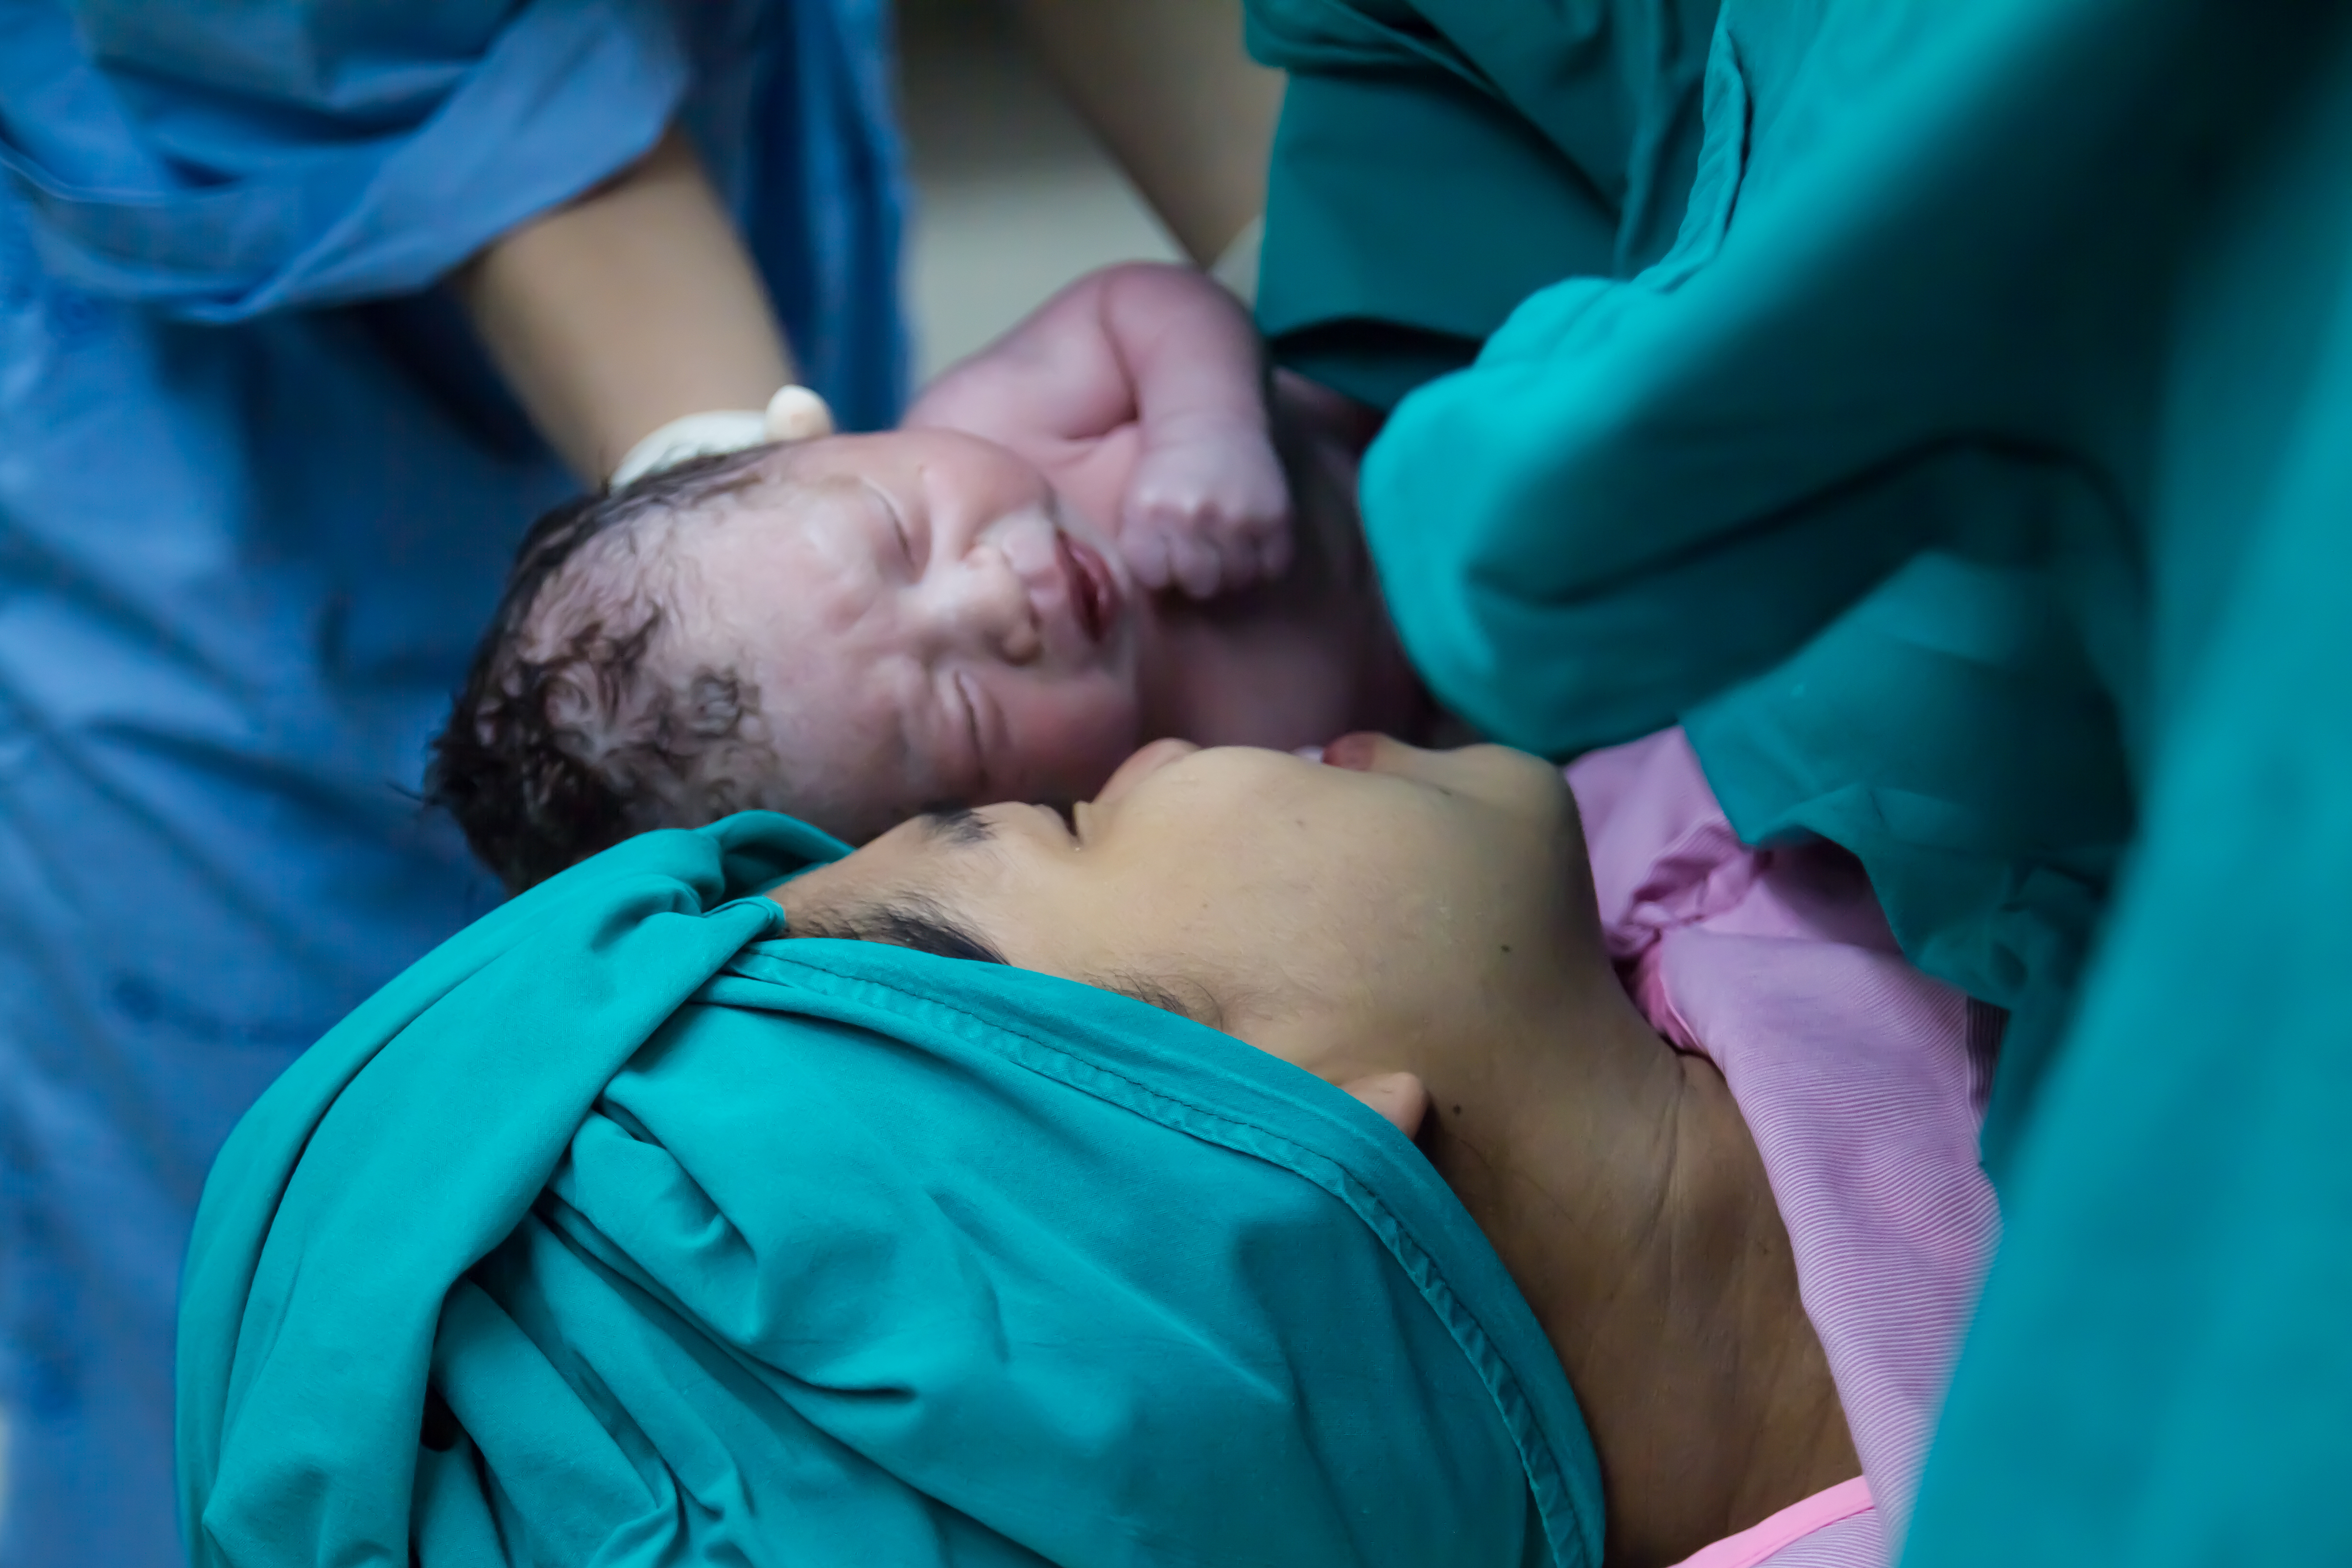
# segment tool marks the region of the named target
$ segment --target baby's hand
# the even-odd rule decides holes
[[[1203,599],[1283,576],[1290,562],[1293,546],[1289,494],[1282,469],[1263,421],[1223,411],[1170,413],[1143,423],[1143,446],[1124,499],[1118,538],[1120,551],[1139,581],[1156,591],[1175,583],[1194,599]]]

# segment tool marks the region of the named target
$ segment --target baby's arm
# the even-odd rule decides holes
[[[1118,521],[1120,549],[1139,580],[1154,589],[1176,582],[1198,598],[1282,575],[1291,557],[1290,501],[1269,432],[1256,335],[1244,308],[1209,278],[1188,268],[1136,263],[1098,271],[1066,288],[997,344],[934,382],[910,412],[906,423],[951,426],[982,434],[1049,462],[1071,444],[1129,436],[1135,450]]]
[[[1106,278],[1103,317],[1134,382],[1142,441],[1119,519],[1121,549],[1140,580],[1155,587],[1177,581],[1195,599],[1282,576],[1291,561],[1292,542],[1289,493],[1270,434],[1258,337],[1244,307],[1206,276],[1185,268],[1122,269]]]

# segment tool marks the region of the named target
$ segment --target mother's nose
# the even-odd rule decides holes
[[[1036,610],[1028,590],[1002,552],[988,545],[980,545],[943,572],[928,573],[921,593],[932,639],[941,650],[993,658],[1015,664],[1030,664],[1043,653],[1043,638]]]
[[[1195,742],[1175,737],[1164,737],[1146,744],[1121,764],[1097,793],[1093,803],[1097,807],[1112,804],[1133,789],[1141,780],[1167,766],[1202,749]]]

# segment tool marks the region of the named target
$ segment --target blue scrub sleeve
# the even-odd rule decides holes
[[[217,323],[421,289],[519,222],[572,197],[651,148],[688,89],[688,66],[664,7],[652,0],[536,0],[516,8],[479,0],[397,9],[332,0],[278,0],[238,7],[233,26],[198,8],[75,2],[19,7],[0,21],[0,169],[21,202],[46,267],[87,293],[152,306],[184,320]]]
[[[499,386],[448,290],[424,285],[498,234],[609,176],[675,122],[690,131],[761,267],[803,371],[853,428],[896,422],[907,362],[897,302],[902,181],[890,111],[887,0],[0,0],[0,1389],[12,1438],[0,1530],[5,1568],[159,1568],[187,1561],[172,1509],[171,1374],[177,1270],[205,1168],[252,1097],[360,999],[496,898],[450,824],[415,803],[421,768],[522,529],[572,486]]]

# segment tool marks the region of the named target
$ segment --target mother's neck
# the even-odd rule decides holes
[[[1822,1349],[1800,1301],[1790,1245],[1750,1134],[1720,1073],[1704,1058],[1675,1052],[1617,994],[1562,1010],[1537,1039],[1496,1041],[1490,1052],[1446,1052],[1445,1061],[1477,1063],[1455,1084],[1439,1062],[1423,1074],[1432,1103],[1422,1143],[1517,1280],[1567,1371],[1600,1455],[1608,1511],[1605,1559],[1611,1564],[1670,1563],[1860,1470]]]

